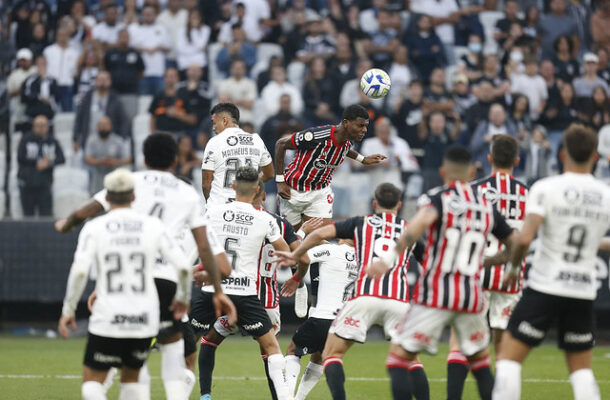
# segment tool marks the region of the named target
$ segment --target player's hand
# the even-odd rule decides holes
[[[282,286],[281,293],[282,297],[289,297],[293,296],[296,292],[296,291],[299,286],[299,282],[298,282],[292,278],[289,278]]]
[[[274,255],[278,257],[271,261],[278,264],[277,267],[280,268],[284,267],[288,267],[296,264],[297,262],[296,258],[292,252],[278,251],[276,251]]]
[[[213,283],[209,280],[209,276],[208,274],[204,269],[200,269],[201,265],[202,266],[201,262],[200,264],[194,267],[193,268],[193,279],[195,282],[197,287],[200,288],[206,285],[209,285]]]
[[[287,183],[283,182],[279,182],[278,184],[277,182],[277,187],[278,195],[282,198],[287,200],[291,198],[290,190],[290,186]]]
[[[507,272],[503,280],[501,290],[505,290],[512,286],[518,281],[519,277],[519,270],[512,272]]]
[[[364,157],[363,161],[362,162],[363,165],[374,165],[379,164],[388,158],[384,155],[378,154],[374,154],[369,156]]]
[[[88,310],[93,313],[92,309],[97,297],[95,289],[88,298],[87,302]]]
[[[382,260],[377,258],[373,260],[373,261],[370,265],[367,270],[367,274],[369,278],[374,279],[378,279],[382,277],[388,270],[388,266]]]
[[[214,293],[213,297],[213,301],[214,307],[216,311],[216,317],[218,318],[223,314],[228,316],[230,325],[237,323],[237,312],[235,307],[233,303],[225,293],[221,292],[219,293]]]
[[[174,319],[179,320],[181,320],[188,311],[189,309],[189,304],[185,303],[179,301],[174,298],[172,301],[172,303],[169,308],[170,311],[173,311]]]
[[[58,331],[63,338],[66,339],[68,338],[70,333],[70,328],[72,331],[76,330],[77,325],[76,324],[75,317],[74,315],[69,317],[64,315],[62,315],[58,323]]]
[[[59,233],[66,233],[72,229],[67,229],[67,220],[66,218],[62,218],[62,219],[57,220],[54,225],[55,230]]]
[[[306,233],[304,234],[308,234],[312,232],[323,225],[324,224],[324,220],[323,218],[315,217],[317,218],[312,218],[306,221],[301,225],[301,229]]]

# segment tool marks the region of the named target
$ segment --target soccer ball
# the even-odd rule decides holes
[[[389,92],[391,85],[391,81],[389,75],[382,69],[373,68],[365,72],[361,78],[360,85],[363,92],[366,96],[375,99],[385,97]]]

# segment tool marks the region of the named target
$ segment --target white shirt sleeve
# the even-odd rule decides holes
[[[546,215],[545,198],[547,195],[545,192],[544,182],[537,182],[530,188],[527,199],[526,206],[526,214],[535,214],[539,215],[543,217]]]
[[[224,249],[214,231],[210,225],[206,226],[206,233],[209,245],[214,256],[224,253]]]
[[[191,212],[189,216],[188,223],[190,230],[206,225],[205,214],[205,208],[201,199],[198,195],[194,195],[192,201],[193,203],[191,207]]]
[[[78,303],[86,286],[89,269],[89,267],[95,260],[95,254],[96,246],[95,235],[92,231],[92,224],[85,224],[79,235],[78,242],[70,272],[62,310],[62,315],[66,316],[70,316],[74,315]]]
[[[267,223],[266,221],[267,226],[267,230],[266,237],[269,242],[272,243],[281,238],[282,238],[282,236],[278,225],[274,218],[267,214]]]
[[[210,170],[214,171],[216,168],[216,159],[217,153],[215,143],[217,142],[214,140],[210,140],[206,146],[204,153],[202,164],[202,170]]]
[[[272,158],[262,139],[258,134],[254,134],[255,140],[257,142],[257,146],[261,148],[261,155],[259,165],[262,167],[266,166],[272,163]]]
[[[105,211],[107,211],[110,209],[110,205],[108,201],[106,199],[107,191],[106,189],[102,189],[102,190],[96,193],[93,197],[94,200],[101,204]]]

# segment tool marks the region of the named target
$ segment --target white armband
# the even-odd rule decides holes
[[[365,158],[362,154],[358,154],[358,155],[355,160],[356,161],[360,163],[363,163],[364,158]]]
[[[297,236],[302,240],[306,237],[306,233],[301,229],[299,229],[296,233]]]
[[[276,175],[275,178],[275,182],[280,183],[281,183],[285,182],[284,175]]]

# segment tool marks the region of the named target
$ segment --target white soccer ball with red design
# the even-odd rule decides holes
[[[360,85],[363,92],[366,96],[375,99],[385,97],[389,92],[391,85],[391,81],[388,73],[381,69],[374,68],[365,72],[361,78]]]

